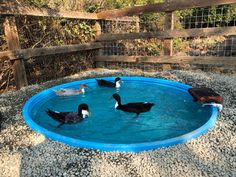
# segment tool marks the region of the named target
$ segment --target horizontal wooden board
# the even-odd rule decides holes
[[[23,49],[10,51],[0,52],[0,59],[8,59],[12,60],[19,59],[27,59],[33,57],[43,56],[50,55],[68,53],[80,51],[90,50],[102,48],[102,44],[100,43],[87,43],[85,44],[69,45],[52,47],[46,48],[25,49]]]
[[[95,13],[88,13],[73,11],[67,11],[57,10],[42,8],[38,8],[21,5],[21,4],[13,2],[3,2],[5,3],[0,3],[0,14],[3,15],[14,15],[33,16],[54,17],[66,18],[79,19],[98,19],[97,14]]]
[[[163,3],[153,4],[143,6],[139,6],[128,8],[119,9],[104,11],[97,14],[98,16],[98,18],[100,18],[104,19],[112,17],[115,18],[125,16],[129,16],[146,13],[157,12],[169,12],[177,10],[181,10],[186,9],[200,7],[215,6],[225,4],[231,4],[236,3],[236,0],[174,0]]]
[[[135,22],[133,21],[137,22],[135,21],[140,21],[139,17],[137,16],[124,16],[126,17],[112,18],[107,18],[106,21],[112,21],[127,22]]]
[[[210,28],[192,29],[172,30],[163,31],[155,32],[132,33],[116,34],[104,34],[98,37],[97,37],[96,41],[114,41],[119,40],[138,39],[144,39],[153,38],[164,39],[175,38],[182,37],[180,38],[191,37],[199,37],[218,36],[223,36],[236,35],[236,27],[218,27],[216,28]]]
[[[235,71],[236,69],[236,57],[216,57],[208,56],[210,57],[200,56],[170,56],[172,57],[164,56],[157,57],[149,56],[103,56],[96,56],[95,61],[98,62],[106,62],[104,61],[111,62],[127,62],[146,63],[151,63],[170,64],[180,63],[187,64],[201,64],[220,65],[226,65],[235,66]]]

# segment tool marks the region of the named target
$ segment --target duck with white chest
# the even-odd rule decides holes
[[[114,81],[114,82],[109,81],[102,79],[96,79],[97,82],[99,86],[107,87],[114,88],[120,88],[121,86],[121,82],[123,82],[120,77],[116,77]]]
[[[88,118],[90,114],[88,105],[84,103],[78,106],[78,111],[76,112],[61,112],[55,111],[48,109],[46,112],[49,116],[60,123],[57,127],[57,128],[65,124],[74,124],[83,121],[87,116]]]
[[[154,103],[144,102],[138,102],[123,104],[121,102],[121,98],[119,94],[116,93],[111,96],[116,100],[115,107],[116,109],[121,110],[125,112],[135,113],[136,115],[136,117],[138,117],[140,113],[147,112],[151,110],[152,106],[154,106]]]

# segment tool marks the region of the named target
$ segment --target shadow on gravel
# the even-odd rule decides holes
[[[88,150],[76,148],[68,147],[59,143],[53,142],[46,139],[41,143],[35,146],[30,147],[26,148],[21,151],[22,155],[20,171],[20,176],[22,177],[35,176],[39,177],[44,176],[56,177],[61,176],[89,176],[91,160],[92,159],[91,155]]]

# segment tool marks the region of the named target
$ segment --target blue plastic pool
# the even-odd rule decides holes
[[[73,146],[87,148],[93,148],[101,150],[112,151],[112,150],[119,151],[136,152],[174,145],[199,136],[212,127],[217,117],[217,108],[210,106],[202,107],[200,103],[193,102],[193,98],[189,94],[187,90],[190,86],[176,82],[154,78],[138,77],[121,77],[124,82],[119,90],[111,88],[99,87],[94,79],[82,80],[61,85],[45,90],[37,94],[27,101],[23,109],[23,116],[27,124],[33,129],[41,133],[47,137]],[[79,103],[87,103],[92,113],[90,117],[79,123],[70,125],[64,125],[56,130],[55,128],[59,123],[48,116],[45,112],[48,108],[59,111],[76,111]],[[118,92],[122,99],[122,103],[145,101],[155,103],[155,105],[150,112],[143,113],[136,119],[132,118],[136,115],[129,113],[125,113],[114,108],[115,100],[110,99],[113,93]],[[90,87],[86,91],[85,95],[81,95],[66,97],[61,97],[56,95],[53,90],[64,88],[79,88],[79,84],[86,84]],[[106,77],[104,79],[113,81],[115,77]]]

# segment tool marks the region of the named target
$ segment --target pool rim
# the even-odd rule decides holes
[[[105,151],[110,151],[133,152],[138,152],[157,149],[176,145],[198,137],[208,131],[212,127],[213,127],[216,121],[218,114],[218,110],[215,106],[211,106],[211,115],[207,122],[198,128],[188,133],[172,138],[159,141],[148,142],[140,143],[122,144],[102,143],[77,139],[69,137],[53,132],[42,127],[35,122],[33,120],[30,116],[30,107],[34,102],[41,95],[49,92],[53,92],[53,90],[62,88],[66,88],[84,83],[88,83],[88,81],[92,82],[96,82],[95,79],[99,79],[101,78],[109,80],[114,80],[115,76],[105,77],[91,78],[74,81],[63,84],[58,85],[44,90],[36,94],[29,99],[25,104],[23,108],[22,114],[25,121],[30,128],[39,133],[50,139],[68,144],[75,147],[84,148],[88,148],[100,150]],[[191,88],[191,86],[178,82],[169,80],[152,77],[134,76],[120,76],[124,81],[132,78],[132,81],[145,81],[149,82],[151,81],[155,83],[163,84],[177,88],[187,92],[188,88]]]

